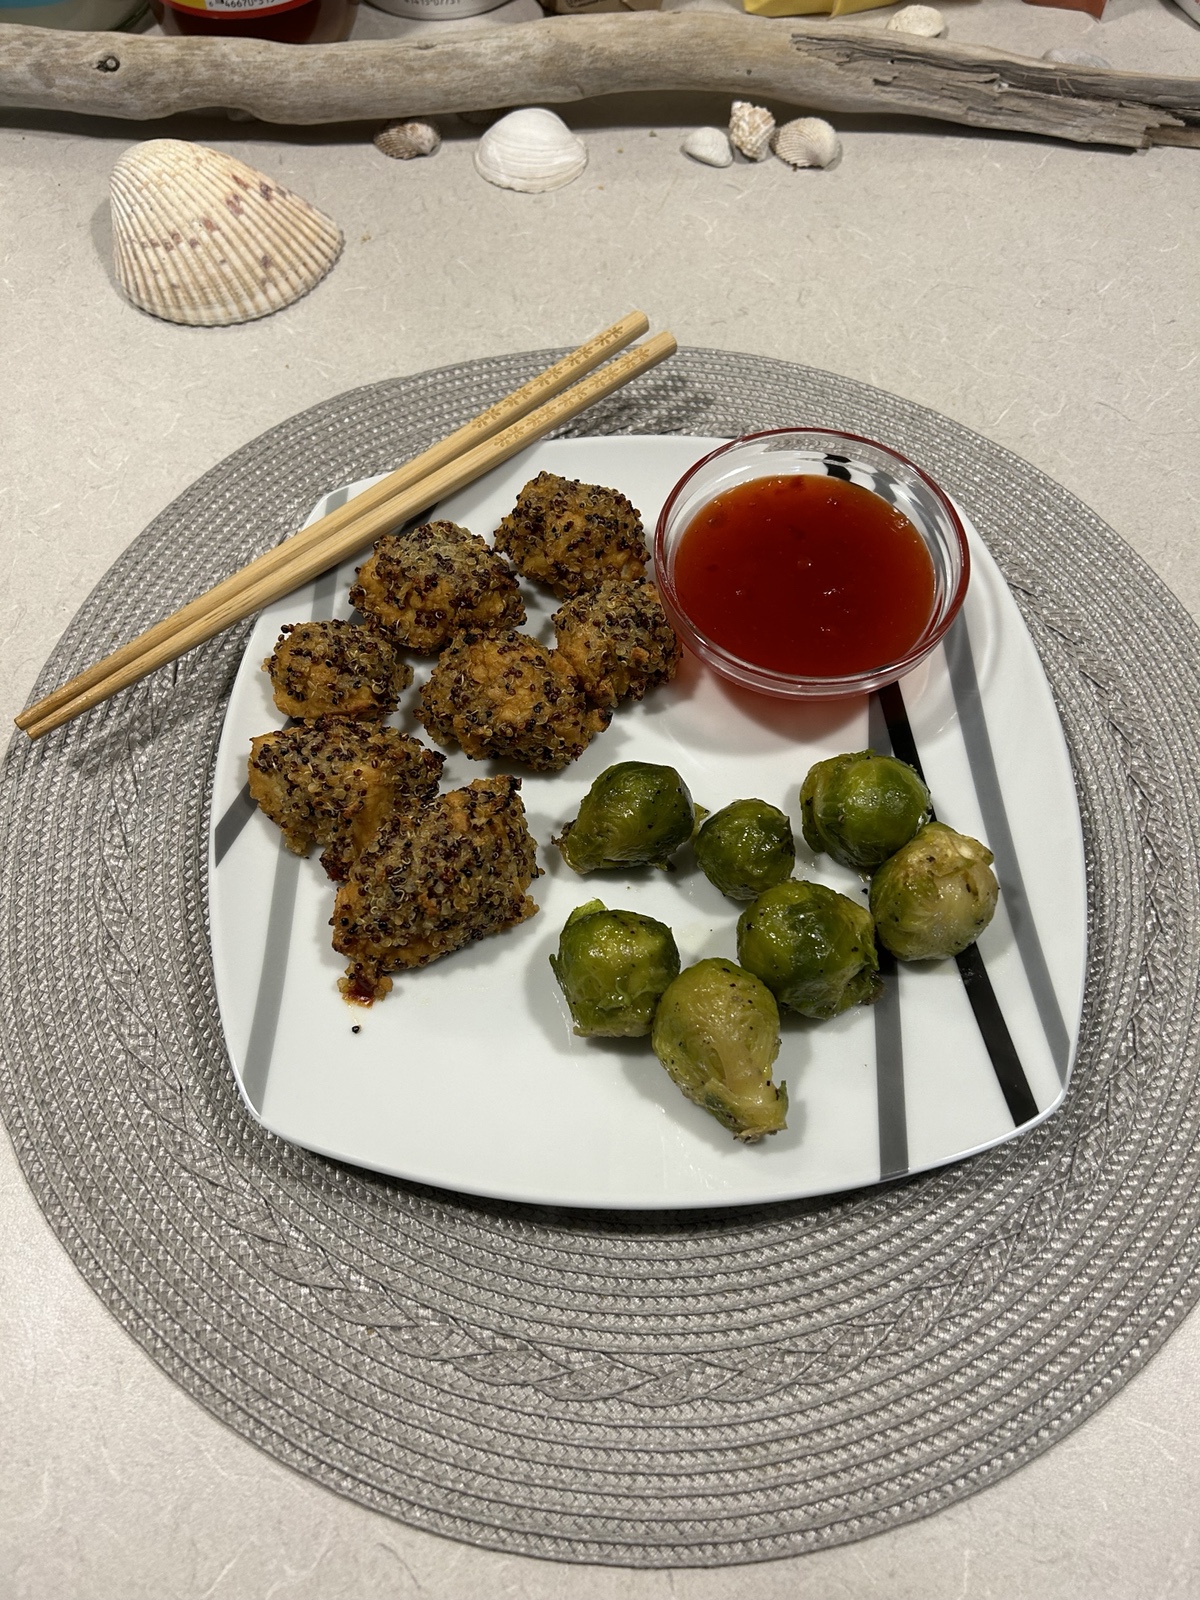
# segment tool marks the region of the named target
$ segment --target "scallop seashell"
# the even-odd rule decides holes
[[[1092,68],[1109,69],[1111,65],[1107,58],[1080,48],[1068,46],[1061,46],[1047,50],[1041,58],[1047,62]]]
[[[135,306],[168,321],[199,326],[231,325],[271,314],[304,296],[328,273],[342,251],[343,235],[332,220],[264,174],[221,152],[175,139],[155,139],[132,147],[118,160],[110,179],[114,264],[119,285]]]
[[[885,26],[887,30],[903,32],[922,37],[937,37],[946,33],[946,22],[942,13],[935,8],[927,5],[915,4],[904,6],[889,19]]]
[[[724,130],[714,127],[699,127],[687,134],[681,144],[681,151],[699,162],[715,167],[726,167],[733,163],[733,153],[729,136]]]
[[[771,140],[775,127],[775,119],[766,109],[744,101],[735,101],[732,106],[729,128],[729,136],[732,143],[744,156],[753,161],[761,161],[770,154]]]
[[[835,162],[841,154],[841,145],[837,133],[827,121],[819,118],[801,118],[789,122],[778,128],[773,138],[772,147],[776,156],[794,168],[825,168]]]
[[[386,156],[403,160],[432,155],[439,149],[442,141],[440,132],[434,124],[422,121],[390,122],[376,133],[373,140],[376,147]]]
[[[492,184],[521,192],[542,192],[555,189],[571,182],[583,172],[588,160],[585,144],[556,114],[544,108],[532,107],[513,111],[496,122],[483,134],[475,151],[474,162],[478,173]]]

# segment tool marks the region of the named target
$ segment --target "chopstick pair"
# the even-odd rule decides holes
[[[631,312],[458,429],[338,509],[273,548],[18,715],[14,722],[32,739],[39,738],[358,552],[378,537],[472,481],[674,353],[678,346],[670,333],[659,333],[602,366],[607,357],[625,348],[649,329],[648,319],[639,311]]]

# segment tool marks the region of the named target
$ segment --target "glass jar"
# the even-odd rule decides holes
[[[166,35],[211,35],[252,37],[293,44],[337,42],[349,36],[358,0],[187,0],[150,0],[152,12]]]

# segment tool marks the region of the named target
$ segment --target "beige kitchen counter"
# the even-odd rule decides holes
[[[61,631],[113,559],[192,480],[264,429],[349,387],[476,357],[575,342],[635,305],[684,343],[757,353],[836,371],[934,409],[1016,452],[1076,493],[1140,552],[1195,615],[1200,615],[1200,150],[1162,148],[1135,154],[943,127],[842,119],[843,161],[830,171],[793,173],[776,161],[709,170],[679,153],[684,130],[728,115],[719,97],[624,98],[564,108],[591,151],[584,177],[557,193],[531,197],[488,188],[471,167],[476,128],[446,117],[437,157],[400,164],[378,154],[363,126],[288,131],[216,116],[143,126],[38,113],[0,112],[0,338],[4,375],[0,709],[8,725]],[[558,1566],[459,1546],[363,1510],[281,1467],[230,1431],[166,1379],[87,1288],[39,1213],[5,1141],[0,1169],[0,1600],[269,1600],[475,1600],[711,1600],[1143,1597],[1200,1595],[1200,1318],[1189,1318],[1142,1373],[1076,1432],[1002,1483],[920,1523],[823,1554],[752,1567],[666,1572]],[[236,328],[198,331],[157,322],[126,305],[111,281],[106,178],[131,142],[163,134],[197,139],[243,157],[332,214],[346,232],[345,256],[314,294],[278,315]],[[946,0],[951,36],[1039,55],[1053,44],[1079,45],[1125,67],[1200,76],[1200,29],[1168,0],[1110,0],[1105,20],[1003,0]],[[391,20],[365,11],[360,32],[394,32]]]

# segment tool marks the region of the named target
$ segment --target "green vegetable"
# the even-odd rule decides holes
[[[769,990],[751,974],[729,960],[706,959],[682,971],[663,994],[653,1024],[652,1045],[661,1063],[685,1096],[711,1114],[741,1142],[751,1143],[786,1126],[787,1097],[786,1084],[774,1085],[771,1070],[780,1047],[779,1011]]]
[[[784,812],[760,799],[745,799],[732,802],[705,820],[695,838],[694,849],[697,860],[706,877],[724,894],[735,899],[751,900],[766,889],[790,877],[795,863],[795,847],[790,823]]]
[[[597,899],[574,908],[562,929],[557,956],[550,956],[550,964],[571,1010],[575,1034],[626,1037],[648,1035],[661,994],[680,971],[680,960],[673,934],[666,925],[646,915],[624,910],[609,910]]]
[[[812,766],[800,791],[803,837],[815,852],[826,852],[841,864],[860,871],[872,871],[910,840],[929,815],[930,793],[914,768],[896,758],[865,751],[837,756]]]
[[[665,867],[670,857],[692,837],[698,817],[686,784],[672,767],[631,761],[613,765],[599,775],[582,801],[577,817],[555,841],[568,865],[578,873],[634,865]]]
[[[766,891],[743,912],[737,924],[737,950],[740,963],[764,982],[780,1004],[811,1018],[827,1019],[855,1005],[873,1003],[882,991],[871,916],[867,909],[824,885],[804,880],[791,880]]]
[[[1000,889],[991,867],[994,857],[984,844],[935,821],[927,823],[914,838],[884,863],[872,877],[869,901],[880,941],[899,959],[909,961],[952,957],[974,942],[991,921]]]

